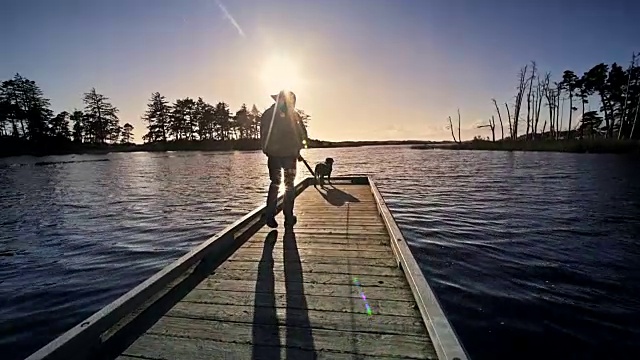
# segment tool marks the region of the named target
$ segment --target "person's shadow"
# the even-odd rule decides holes
[[[255,300],[252,333],[252,342],[254,345],[252,351],[252,359],[280,359],[280,339],[275,296],[275,281],[273,269],[274,265],[273,250],[276,243],[278,234],[277,230],[273,230],[265,237],[262,256],[259,263],[258,270],[257,279],[255,287]]]
[[[328,186],[323,186],[319,188],[317,186],[316,189],[327,202],[334,206],[342,206],[348,202],[359,202],[359,199],[348,193],[336,188],[332,185]]]
[[[286,299],[287,304],[286,313],[287,338],[286,341],[287,346],[286,355],[287,359],[296,358],[301,355],[294,350],[297,348],[302,348],[308,351],[304,357],[310,359],[316,359],[317,355],[315,349],[310,321],[307,309],[308,309],[304,288],[303,270],[297,245],[295,233],[292,229],[286,229],[283,240]]]
[[[292,359],[302,356],[306,359],[316,359],[317,355],[315,349],[304,289],[303,270],[297,246],[295,234],[292,229],[286,229],[283,239],[283,253],[286,299],[286,353],[285,358]],[[267,236],[264,243],[262,256],[259,265],[255,293],[255,300],[253,326],[253,350],[252,359],[280,359],[281,353],[281,343],[275,291],[274,263],[273,250],[277,240],[277,231],[273,230]]]

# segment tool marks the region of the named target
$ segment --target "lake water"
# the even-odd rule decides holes
[[[472,359],[587,359],[634,358],[640,348],[640,164],[637,158],[608,155],[414,150],[404,147],[369,147],[342,149],[311,149],[304,154],[312,164],[329,155],[335,158],[334,174],[371,173],[382,191],[414,253]],[[3,360],[22,359],[264,201],[267,183],[266,159],[260,152],[177,152],[173,153],[140,153],[0,159],[0,348]],[[36,167],[37,161],[70,161],[104,159],[110,161],[63,163]],[[297,177],[308,176],[302,163]]]

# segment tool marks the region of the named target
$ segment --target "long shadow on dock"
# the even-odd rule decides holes
[[[202,280],[214,273],[219,266],[223,263],[255,233],[263,224],[258,222],[248,226],[241,236],[225,238],[221,243],[219,249],[212,249],[212,255],[206,257],[183,276],[177,279],[162,292],[160,298],[152,298],[145,304],[133,312],[133,316],[124,319],[109,331],[103,337],[103,343],[95,346],[93,352],[88,358],[99,360],[108,360],[115,359],[149,329],[177,303],[196,287]]]
[[[252,359],[280,359],[280,344],[279,325],[276,308],[274,267],[273,250],[277,239],[278,231],[273,229],[267,236],[264,241],[263,252],[259,264],[256,284],[255,289],[255,302],[252,332],[252,341],[254,345],[252,352]],[[257,347],[258,344],[268,346],[263,346]]]
[[[316,359],[317,355],[314,344],[312,330],[308,314],[308,307],[304,291],[303,272],[301,261],[297,246],[295,233],[291,230],[286,230],[283,239],[286,300],[287,304],[286,311],[286,342],[287,346],[286,353],[286,358],[291,359],[296,358],[297,354],[296,348],[303,348],[309,351],[304,358],[311,359]],[[302,311],[295,309],[306,309]]]
[[[321,186],[321,188],[315,187],[315,188],[326,201],[332,205],[340,207],[341,206],[348,202],[352,203],[355,202],[360,202],[360,200],[354,196],[348,193],[336,188],[332,185],[327,186]]]

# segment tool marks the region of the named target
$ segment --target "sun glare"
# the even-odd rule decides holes
[[[266,91],[275,92],[282,89],[289,89],[295,92],[300,90],[303,84],[303,82],[300,76],[298,64],[292,58],[282,55],[274,55],[269,57],[263,65],[260,76]]]

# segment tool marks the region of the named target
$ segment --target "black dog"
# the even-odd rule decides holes
[[[331,174],[332,170],[332,166],[334,162],[333,158],[327,158],[326,157],[325,162],[319,163],[315,166],[315,174],[318,179],[319,179],[320,185],[324,185],[324,179],[325,175],[327,177],[327,181],[330,183]]]

